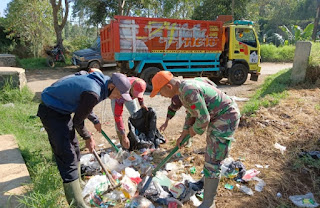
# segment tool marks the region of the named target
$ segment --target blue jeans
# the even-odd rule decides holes
[[[138,111],[138,107],[137,104],[136,99],[131,100],[133,101],[125,101],[124,104],[128,111],[130,115],[130,116],[136,112]],[[114,116],[115,104],[116,100],[115,99],[111,99],[111,106],[113,114]],[[121,137],[120,131],[119,131],[117,126],[115,122],[115,128],[119,139],[120,141]]]

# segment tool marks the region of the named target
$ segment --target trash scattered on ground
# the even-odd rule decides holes
[[[255,169],[251,169],[247,171],[246,171],[245,175],[242,177],[242,181],[243,180],[247,182],[251,180],[257,175],[261,172]]]
[[[40,132],[44,132],[45,130],[45,128],[43,126],[40,130]]]
[[[255,164],[256,167],[259,168],[264,168],[264,166],[259,164]]]
[[[234,161],[233,158],[227,158],[221,162],[221,174],[223,177],[230,178],[234,178],[235,180],[240,179],[243,177],[246,171],[245,166],[241,163],[243,162],[238,161]]]
[[[155,207],[152,202],[144,197],[140,196],[137,196],[133,198],[130,202],[131,203],[126,204],[125,207],[126,208],[155,208]]]
[[[304,157],[308,156],[314,159],[320,159],[320,151],[307,151],[309,152],[304,151],[299,153],[299,157]]]
[[[227,183],[227,184],[224,185],[225,188],[229,190],[231,190],[235,187],[232,185]]]
[[[231,98],[235,101],[242,102],[250,100],[247,98],[242,98],[234,96],[230,96],[230,98]]]
[[[253,193],[252,189],[244,185],[242,185],[236,184],[236,185],[239,189],[241,191],[247,194],[248,195],[252,196],[253,194]]]
[[[295,205],[299,207],[303,207],[314,208],[319,206],[320,205],[316,202],[314,197],[312,193],[311,192],[304,195],[301,195],[289,196],[289,198]]]
[[[275,195],[279,198],[283,197],[281,196],[283,195],[279,192]]]
[[[285,150],[286,152],[286,147],[279,144],[280,143],[275,143],[274,146],[275,148],[280,150],[281,154],[284,154]]]
[[[102,193],[108,190],[108,187],[109,181],[105,175],[97,175],[90,178],[90,179],[85,186],[82,192],[82,195],[84,198],[91,193]]]
[[[196,168],[193,166],[194,167],[190,168],[190,172],[191,174],[195,174],[196,172]]]
[[[262,192],[263,189],[266,184],[267,183],[263,182],[265,181],[257,177],[253,177],[253,181],[254,180],[259,182],[255,185],[255,190],[259,192]]]

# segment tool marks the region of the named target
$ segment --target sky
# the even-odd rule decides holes
[[[7,7],[7,4],[12,0],[0,0],[0,17],[4,17],[4,11]]]

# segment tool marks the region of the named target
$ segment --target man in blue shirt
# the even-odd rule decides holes
[[[123,98],[128,101],[132,100],[129,92],[131,85],[129,81],[125,75],[119,73],[115,73],[110,77],[104,76],[101,72],[97,71],[90,74],[64,77],[45,89],[41,95],[42,103],[39,105],[38,114],[47,132],[48,136],[56,161],[62,179],[66,197],[69,204],[73,204],[74,206],[83,208],[88,207],[82,198],[79,180],[78,166],[80,158],[80,154],[79,143],[76,137],[75,130],[85,141],[86,146],[91,153],[95,147],[95,143],[93,137],[84,125],[84,120],[87,118],[92,121],[97,131],[101,132],[101,124],[96,116],[92,113],[93,107],[106,98],[115,99]],[[70,116],[74,113],[73,117]]]

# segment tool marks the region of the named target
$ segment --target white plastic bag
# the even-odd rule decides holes
[[[94,192],[95,193],[100,194],[98,193],[102,193],[108,190],[108,187],[109,181],[105,175],[97,175],[93,177],[92,177],[85,186],[82,192],[83,199],[85,197],[89,194]]]

